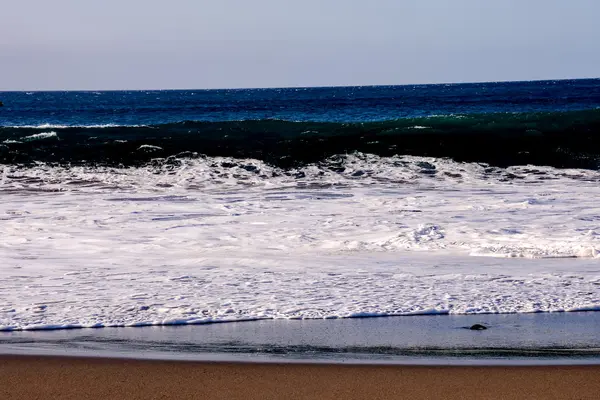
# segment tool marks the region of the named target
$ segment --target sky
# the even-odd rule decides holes
[[[580,78],[600,76],[600,0],[235,0],[112,0],[92,1],[70,0],[0,0],[0,90],[74,90],[223,88],[374,85]]]

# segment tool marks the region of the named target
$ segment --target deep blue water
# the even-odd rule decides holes
[[[120,125],[161,124],[185,121],[206,121],[278,119],[294,121],[352,122],[378,121],[437,115],[581,110],[600,107],[600,80],[582,80],[434,85],[359,87],[229,90],[71,92],[3,92],[0,97],[6,106],[0,110],[0,126],[39,125],[43,124],[82,125],[116,124]]]
[[[518,164],[539,164],[565,167],[598,168],[600,155],[600,79],[588,80],[368,87],[226,90],[71,92],[0,92],[4,107],[0,107],[0,163],[14,164],[41,161],[68,164],[93,164],[136,165],[158,157],[208,155],[258,158],[284,167],[321,161],[332,155],[357,151],[382,155],[405,154],[452,158],[461,161],[478,161],[503,166]]]

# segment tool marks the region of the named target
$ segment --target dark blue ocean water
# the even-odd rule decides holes
[[[423,117],[435,115],[503,113],[508,112],[542,112],[581,110],[600,107],[600,80],[554,81],[431,85],[362,87],[310,88],[236,90],[137,91],[79,92],[3,92],[0,96],[5,105],[0,111],[0,126],[55,124],[60,125],[98,125],[107,124],[130,125],[151,125],[187,121],[208,121],[278,119],[293,121],[354,122],[380,121],[411,117]]]
[[[4,107],[0,107],[0,163],[24,163],[39,161],[64,163],[139,164],[154,158],[194,153],[212,156],[253,157],[286,167],[306,163],[318,162],[332,155],[357,151],[383,155],[406,154],[453,158],[457,160],[485,162],[501,166],[528,163],[568,167],[597,168],[600,151],[600,80],[586,80],[370,87],[311,88],[234,90],[136,91],[84,92],[0,92]]]

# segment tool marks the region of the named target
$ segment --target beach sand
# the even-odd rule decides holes
[[[0,398],[7,399],[287,399],[556,399],[597,399],[600,392],[600,366],[480,367],[385,366],[324,364],[267,364],[190,362],[94,358],[48,357],[44,356],[0,356]]]

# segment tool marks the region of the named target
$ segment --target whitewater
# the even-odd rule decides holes
[[[16,330],[190,324],[279,318],[296,319],[364,317],[399,315],[600,311],[600,240],[600,171],[524,165],[503,168],[442,158],[397,155],[389,157],[357,152],[334,156],[322,162],[284,170],[257,159],[206,156],[158,158],[143,166],[122,168],[90,165],[66,166],[39,162],[32,165],[3,164],[0,172],[0,331]]]
[[[265,319],[316,319],[422,315],[600,311],[600,79],[433,85],[280,89],[0,93],[4,106],[0,108],[0,331],[192,324]]]

